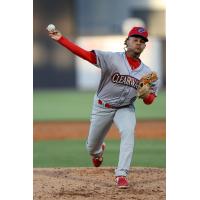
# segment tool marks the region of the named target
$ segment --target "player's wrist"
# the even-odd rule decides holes
[[[152,103],[154,100],[156,96],[154,93],[149,93],[143,100],[144,103],[148,105]]]
[[[58,42],[60,43],[65,40],[64,36],[62,35],[61,34],[57,41]]]

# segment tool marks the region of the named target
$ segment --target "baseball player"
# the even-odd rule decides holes
[[[121,137],[119,159],[118,165],[115,171],[115,180],[118,188],[127,188],[128,186],[127,176],[131,163],[134,145],[134,133],[136,124],[136,120],[134,102],[139,97],[147,105],[152,103],[157,96],[158,86],[158,79],[151,83],[150,88],[145,85],[140,87],[140,81],[147,74],[151,73],[151,69],[140,60],[140,55],[145,48],[148,41],[148,33],[146,29],[142,27],[133,27],[128,34],[128,36],[125,40],[125,52],[108,52],[97,50],[88,51],[81,48],[68,39],[63,36],[60,31],[57,30],[49,31],[49,36],[53,39],[76,55],[86,60],[101,69],[101,78],[98,89],[94,97],[90,128],[86,144],[87,149],[92,158],[93,166],[98,167],[103,163],[103,154],[106,146],[104,142],[104,139],[113,122],[114,122],[118,129]]]

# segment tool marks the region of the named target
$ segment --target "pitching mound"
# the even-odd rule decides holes
[[[33,180],[34,200],[63,200],[65,199],[86,200],[84,199],[93,200],[130,199],[139,200],[164,200],[166,195],[165,194],[165,169],[153,168],[131,168],[130,172],[128,176],[129,184],[129,189],[118,189],[115,184],[114,177],[114,168],[103,168],[47,168],[40,168],[34,169]]]

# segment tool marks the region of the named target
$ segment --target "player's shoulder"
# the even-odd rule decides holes
[[[124,53],[125,52],[121,52],[109,51],[96,50],[92,50],[94,51],[101,54],[113,54],[120,55]]]
[[[141,65],[142,63],[142,69],[144,73],[148,73],[152,71],[150,67],[144,63],[142,61]]]
[[[123,55],[123,52],[119,52],[109,51],[95,50],[94,51],[97,56],[102,56],[106,57],[104,56],[109,57],[119,57]]]

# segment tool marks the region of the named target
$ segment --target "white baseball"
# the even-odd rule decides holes
[[[55,29],[55,25],[51,24],[50,23],[47,27],[47,30],[51,32],[54,32],[56,28]]]

